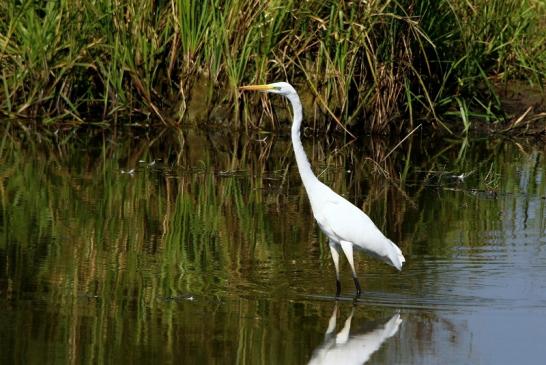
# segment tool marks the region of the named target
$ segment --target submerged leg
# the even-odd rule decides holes
[[[341,293],[341,285],[339,275],[339,247],[337,243],[331,240],[329,242],[330,249],[336,272],[336,298],[337,296],[338,298]]]
[[[352,271],[352,275],[356,290],[356,296],[360,296],[361,292],[361,288],[356,272],[354,265],[353,252],[353,244],[349,242],[343,241],[341,241],[340,244],[347,259],[350,265]]]

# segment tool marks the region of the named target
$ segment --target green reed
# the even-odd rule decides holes
[[[3,2],[0,6],[0,113],[9,117],[38,118],[48,123],[64,120],[79,123],[104,118],[115,121],[146,117],[167,125],[179,125],[184,122],[188,105],[202,83],[210,89],[209,105],[223,105],[226,112],[235,112],[246,125],[256,125],[257,121],[240,112],[237,87],[243,83],[288,80],[313,94],[316,111],[334,114],[355,130],[382,132],[411,130],[421,118],[428,124],[449,130],[468,131],[476,117],[490,123],[504,119],[502,102],[495,91],[498,86],[513,79],[523,79],[540,86],[546,71],[546,53],[543,18],[546,12],[543,2],[535,0],[484,1],[441,0],[363,1],[338,1],[179,0],[144,2],[133,0],[62,1],[52,2],[23,0]]]

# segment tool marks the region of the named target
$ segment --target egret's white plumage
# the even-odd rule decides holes
[[[302,119],[302,106],[297,92],[289,83],[281,82],[265,85],[253,85],[240,87],[244,90],[254,90],[283,95],[290,100],[293,110],[293,121],[291,131],[292,142],[299,172],[311,204],[313,214],[320,228],[329,239],[329,243],[336,271],[337,287],[336,295],[340,295],[339,266],[339,253],[341,248],[348,260],[351,267],[357,294],[361,291],[354,265],[353,248],[362,250],[373,256],[390,264],[400,271],[405,259],[400,249],[380,231],[372,221],[364,212],[336,193],[318,179],[312,170],[302,145],[300,137],[300,130]]]

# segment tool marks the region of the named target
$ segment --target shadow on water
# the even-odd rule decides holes
[[[60,132],[47,138],[8,128],[0,132],[0,363],[115,363],[122,362],[265,363],[302,364],[334,344],[324,340],[324,331],[331,324],[335,278],[327,244],[317,229],[295,166],[289,138],[267,134],[245,135],[224,131],[169,131],[153,136],[138,130],[111,131],[91,130],[78,134]],[[353,308],[352,299],[338,302],[339,311],[352,323],[349,331],[325,331],[346,344],[337,343],[332,347],[340,351],[364,338],[386,339],[370,357],[370,363],[452,363],[533,361],[545,354],[539,339],[546,337],[546,237],[546,190],[544,144],[496,139],[441,141],[434,145],[417,134],[385,159],[397,142],[364,138],[348,145],[336,139],[306,139],[305,146],[317,175],[335,190],[364,209],[388,236],[400,245],[408,261],[402,273],[360,254],[356,259],[364,293]],[[349,298],[353,285],[347,266],[342,266],[344,295]],[[388,338],[380,332],[403,319],[403,324]]]

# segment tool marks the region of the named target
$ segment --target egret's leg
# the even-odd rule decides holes
[[[329,242],[330,249],[336,272],[336,298],[337,296],[338,298],[341,293],[341,286],[339,274],[339,247],[337,243],[331,240]]]
[[[351,267],[353,279],[355,285],[356,291],[356,295],[360,297],[361,291],[361,289],[359,281],[356,272],[354,264],[353,253],[353,244],[349,242],[343,241],[341,241],[340,244],[347,259]]]

